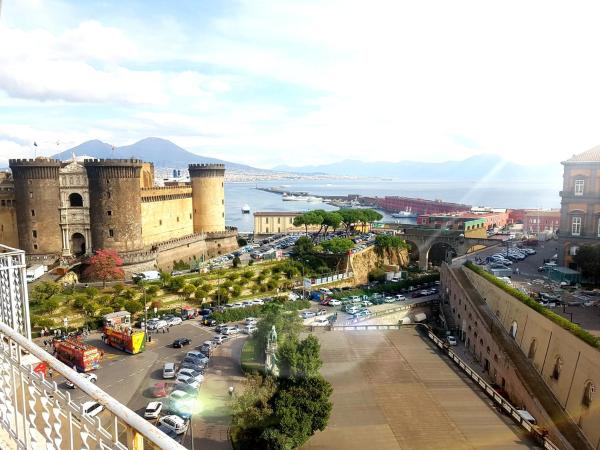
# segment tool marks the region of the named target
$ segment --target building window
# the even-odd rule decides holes
[[[584,389],[584,393],[582,401],[582,404],[587,407],[590,407],[593,399],[593,395],[595,391],[595,387],[593,383],[591,381],[587,381]]]
[[[280,223],[280,218],[278,216],[277,220],[277,223],[280,224],[281,222]]]
[[[38,249],[38,245],[36,244],[34,244],[33,247],[36,251]]]
[[[192,215],[190,212],[189,217],[191,219],[192,219]]]
[[[110,210],[108,210],[107,213],[108,216],[112,216],[112,211]]]
[[[291,217],[289,220],[290,225],[291,224],[293,224],[293,220]]]
[[[37,238],[37,230],[32,230],[32,236],[33,238]]]
[[[555,361],[555,363],[551,377],[555,380],[559,380],[562,368],[563,362],[561,358],[557,357]]]
[[[114,237],[114,231],[113,229],[109,229],[109,231],[108,229],[109,237],[112,237],[110,238]]]
[[[179,222],[179,216],[177,216],[176,219],[177,222]]]
[[[575,184],[574,195],[579,196],[583,195],[584,189],[584,180],[582,179],[577,179],[576,181],[575,179]]]
[[[30,191],[29,194],[29,198],[32,199],[33,197],[33,192]]]
[[[4,207],[5,205],[6,207],[6,202],[5,200],[1,200],[0,205]]]
[[[569,256],[574,256],[576,255],[579,248],[579,246],[572,246],[570,247],[569,248]]]
[[[162,226],[162,220],[159,220],[159,226]]]
[[[69,196],[69,203],[71,207],[83,207],[83,199],[81,195],[77,193],[71,193]]]
[[[573,216],[572,219],[571,230],[571,234],[574,236],[578,236],[581,234],[581,230],[582,218],[578,216]]]
[[[537,342],[535,338],[533,339],[532,340],[529,348],[528,357],[530,359],[534,359],[537,348]]]
[[[34,217],[35,217],[35,211],[33,208],[31,211],[31,216]]]
[[[597,236],[600,237],[600,217],[598,221],[597,232]]]
[[[107,194],[107,198],[109,198],[110,200],[111,196],[111,194],[108,190]]]
[[[266,233],[268,234],[269,233],[269,229],[270,228],[266,227],[265,232]]]

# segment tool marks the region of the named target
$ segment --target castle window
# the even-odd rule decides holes
[[[6,201],[5,200],[1,200],[1,206],[6,206]]]
[[[83,205],[83,199],[81,195],[77,193],[71,193],[69,196],[69,202],[71,207],[82,207]]]
[[[31,216],[34,217],[35,217],[35,211],[33,208],[31,211]]]
[[[107,193],[107,198],[111,198],[111,194],[109,190]]]
[[[574,187],[575,187],[574,191],[574,195],[579,196],[583,195],[584,189],[584,180],[582,179],[578,179],[574,181],[576,182],[575,183]]]
[[[555,361],[555,363],[551,377],[551,378],[555,380],[559,380],[562,368],[563,362],[561,358],[557,357]]]
[[[533,339],[532,340],[529,348],[528,357],[530,359],[534,359],[537,347],[537,342],[535,338]]]
[[[587,381],[585,385],[583,398],[582,399],[582,404],[587,407],[590,407],[593,399],[593,395],[595,391],[595,387],[591,381]]]
[[[581,233],[582,218],[579,216],[573,216],[572,219],[571,228],[571,232],[572,236],[579,236]]]
[[[112,216],[112,211],[110,210],[108,210],[107,213],[108,216]]]
[[[600,237],[600,218],[598,221],[597,232],[597,236]]]
[[[36,244],[34,244],[33,247],[36,251],[38,249],[38,245]]]
[[[29,193],[29,197],[30,199],[33,198],[33,192],[30,191]]]
[[[190,212],[189,217],[191,219],[192,219],[192,215]]]
[[[177,221],[178,223],[179,221],[179,217],[178,215],[176,219]]]
[[[37,238],[37,230],[32,230],[32,236],[33,238]]]
[[[109,229],[108,231],[109,235],[109,237],[114,237],[114,231],[113,229]]]
[[[162,226],[162,220],[159,220],[159,226]]]

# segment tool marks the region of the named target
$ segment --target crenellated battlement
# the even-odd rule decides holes
[[[56,159],[39,157],[34,159],[9,159],[9,165],[11,168],[16,167],[61,167],[61,161]]]
[[[143,161],[139,159],[130,158],[132,159],[84,159],[84,166],[96,166],[119,167],[142,167]]]
[[[225,169],[225,165],[223,164],[211,163],[202,163],[198,164],[189,164],[188,166],[189,170],[200,170],[219,169]]]

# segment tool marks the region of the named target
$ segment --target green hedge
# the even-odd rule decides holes
[[[537,312],[541,314],[558,325],[567,330],[593,347],[600,348],[600,338],[594,336],[576,324],[557,314],[552,311],[545,308],[537,302],[525,294],[507,284],[475,264],[467,260],[465,266],[498,287],[522,302]]]
[[[431,274],[423,275],[413,278],[396,282],[389,282],[375,286],[369,290],[359,288],[335,293],[332,297],[339,299],[355,295],[367,295],[375,293],[392,294],[398,293],[403,289],[422,284],[437,281],[440,279],[439,272]]]
[[[215,312],[210,316],[213,318],[219,323],[225,323],[243,320],[248,317],[258,317],[262,316],[263,305],[256,305],[243,308],[231,308],[221,312]],[[302,309],[306,309],[311,307],[310,301],[306,300],[289,301],[276,298],[272,301],[282,305],[283,309],[287,311],[297,311]]]

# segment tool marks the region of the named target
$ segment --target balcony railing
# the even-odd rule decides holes
[[[8,435],[11,447],[25,450],[58,449],[83,450],[94,449],[141,450],[145,448],[175,450],[184,450],[182,446],[150,423],[32,342],[30,336],[24,257],[23,252],[0,245],[0,435]],[[102,413],[94,417],[85,414],[81,403],[74,400],[69,392],[59,389],[57,383],[43,375],[51,371],[55,377],[62,376],[87,396],[86,400],[96,402],[104,407]]]

